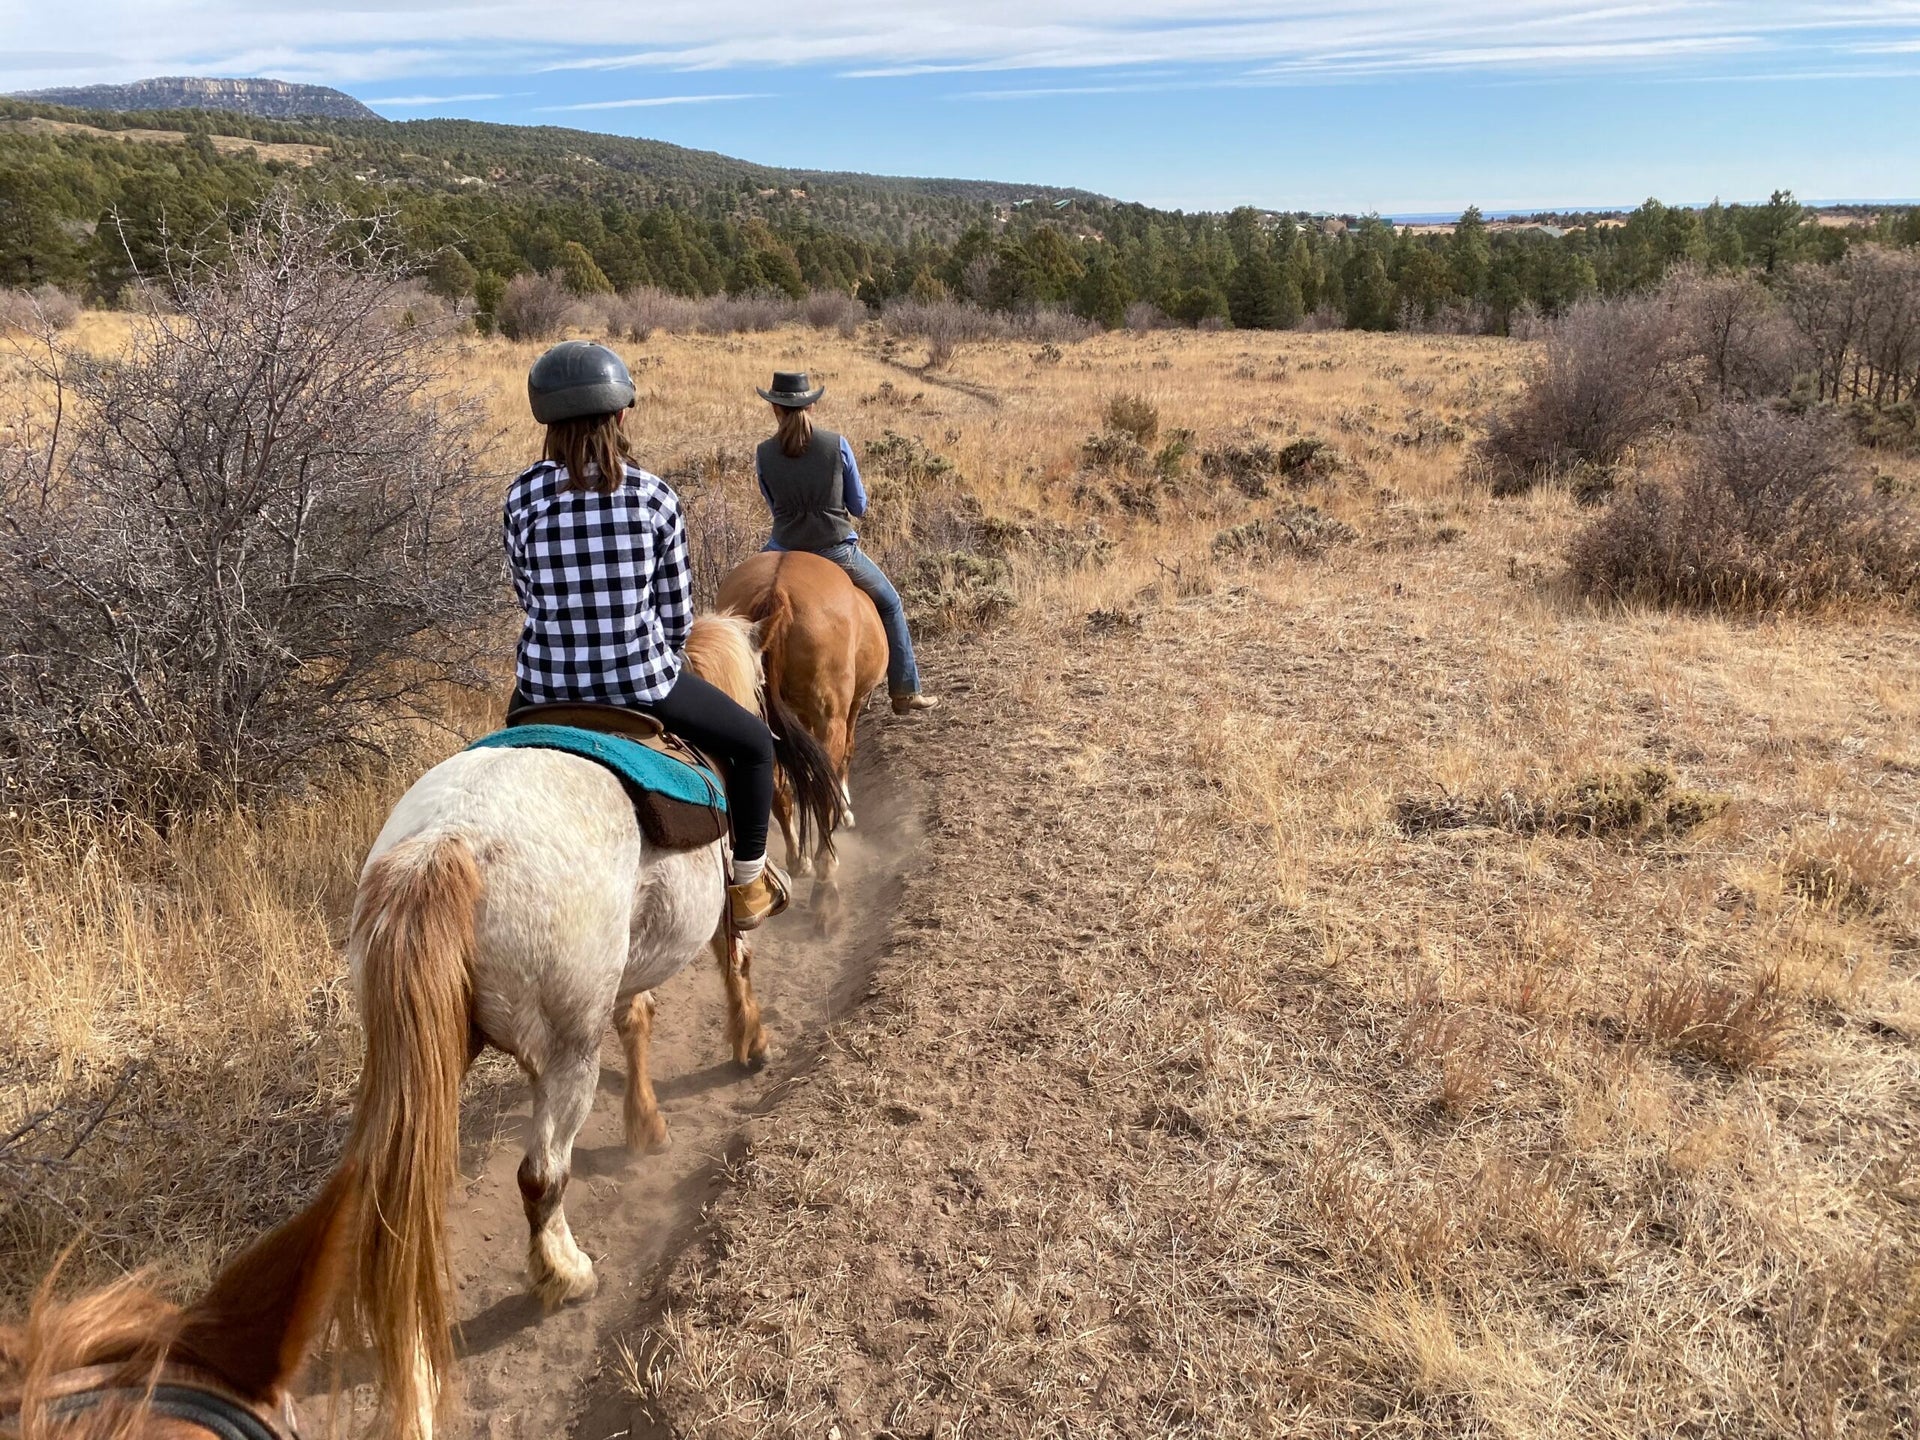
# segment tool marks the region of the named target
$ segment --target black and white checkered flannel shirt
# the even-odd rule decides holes
[[[664,480],[629,464],[622,485],[610,495],[567,489],[568,471],[556,462],[542,461],[522,473],[511,485],[503,508],[503,540],[516,591],[527,618],[518,650],[517,675],[524,694],[533,701],[591,700],[609,703],[653,702],[667,694],[677,678],[694,611],[684,518],[677,495]]]

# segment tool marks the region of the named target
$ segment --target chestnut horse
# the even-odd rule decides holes
[[[859,710],[887,673],[888,645],[876,608],[836,563],[808,552],[763,552],[732,570],[723,580],[715,602],[720,610],[745,616],[756,622],[770,704],[775,698],[806,728],[826,752],[843,801],[839,821],[850,829],[855,824],[848,785]],[[782,785],[774,804],[794,874],[816,873],[811,905],[823,931],[837,915],[839,894],[831,823],[823,824]]]
[[[722,925],[726,902],[725,843],[663,852],[645,842],[622,782],[592,760],[545,749],[483,749],[460,751],[422,776],[394,808],[362,871],[348,943],[367,1056],[340,1171],[308,1210],[228,1267],[201,1303],[182,1312],[127,1284],[59,1307],[43,1300],[23,1330],[0,1332],[0,1435],[165,1437],[242,1434],[256,1440],[292,1433],[271,1418],[307,1348],[330,1323],[372,1350],[383,1437],[428,1440],[453,1368],[445,1207],[457,1173],[460,1085],[479,1047],[490,1042],[518,1059],[534,1090],[528,1150],[517,1175],[529,1228],[529,1287],[548,1306],[594,1293],[594,1267],[572,1238],[562,1207],[574,1140],[595,1099],[602,1035],[611,1017],[623,1038],[629,1071],[624,1123],[631,1150],[659,1146],[667,1133],[646,1073],[654,988],[708,950],[721,964],[735,1061],[755,1066],[769,1049],[749,978],[749,953]],[[749,709],[760,710],[762,679],[751,626],[733,617],[700,616],[686,645],[690,668]],[[776,754],[812,749],[788,765],[802,805],[831,824],[840,800],[824,755],[804,732],[784,736]]]

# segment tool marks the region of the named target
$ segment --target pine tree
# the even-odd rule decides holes
[[[1232,273],[1226,291],[1228,314],[1236,329],[1274,329],[1280,324],[1277,301],[1282,277],[1279,268],[1262,246],[1249,252]]]
[[[1118,329],[1124,325],[1129,296],[1110,262],[1103,256],[1097,256],[1086,268],[1076,288],[1074,303],[1075,313],[1108,329]]]
[[[1485,223],[1478,206],[1470,206],[1460,217],[1448,242],[1447,259],[1454,291],[1470,300],[1484,297],[1491,260],[1491,249]]]

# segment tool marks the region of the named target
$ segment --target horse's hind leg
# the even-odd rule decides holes
[[[575,1245],[561,1203],[569,1177],[573,1143],[592,1106],[599,1070],[597,1046],[556,1057],[544,1071],[532,1077],[533,1109],[530,1146],[517,1175],[530,1232],[528,1270],[530,1290],[547,1310],[594,1293],[596,1281],[590,1259]]]
[[[615,1024],[623,1043],[627,1065],[627,1088],[623,1110],[625,1142],[629,1152],[638,1155],[662,1149],[669,1143],[668,1126],[659,1110],[648,1067],[648,1054],[652,1023],[657,1004],[651,992],[639,992],[615,1006]]]
[[[789,789],[782,783],[776,787],[773,810],[782,834],[789,873],[796,875],[804,875],[810,872],[811,860],[801,849],[796,834],[795,807]]]
[[[737,1064],[755,1071],[764,1065],[770,1048],[770,1036],[762,1020],[750,980],[751,951],[747,940],[736,935],[730,939],[724,927],[713,939],[712,950],[719,965],[725,988],[728,1011],[726,1026],[727,1037]]]

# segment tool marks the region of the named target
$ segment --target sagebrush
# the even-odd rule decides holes
[[[137,317],[127,351],[109,366],[49,338],[31,411],[0,442],[0,647],[0,797],[8,804],[75,806],[163,819],[207,802],[285,786],[379,742],[370,727],[416,707],[442,682],[472,678],[476,660],[498,642],[485,626],[504,596],[478,412],[449,393],[429,358],[434,326],[401,322],[410,293],[380,223],[302,209],[284,197],[247,222],[220,268],[186,267],[163,274],[171,313]]]

